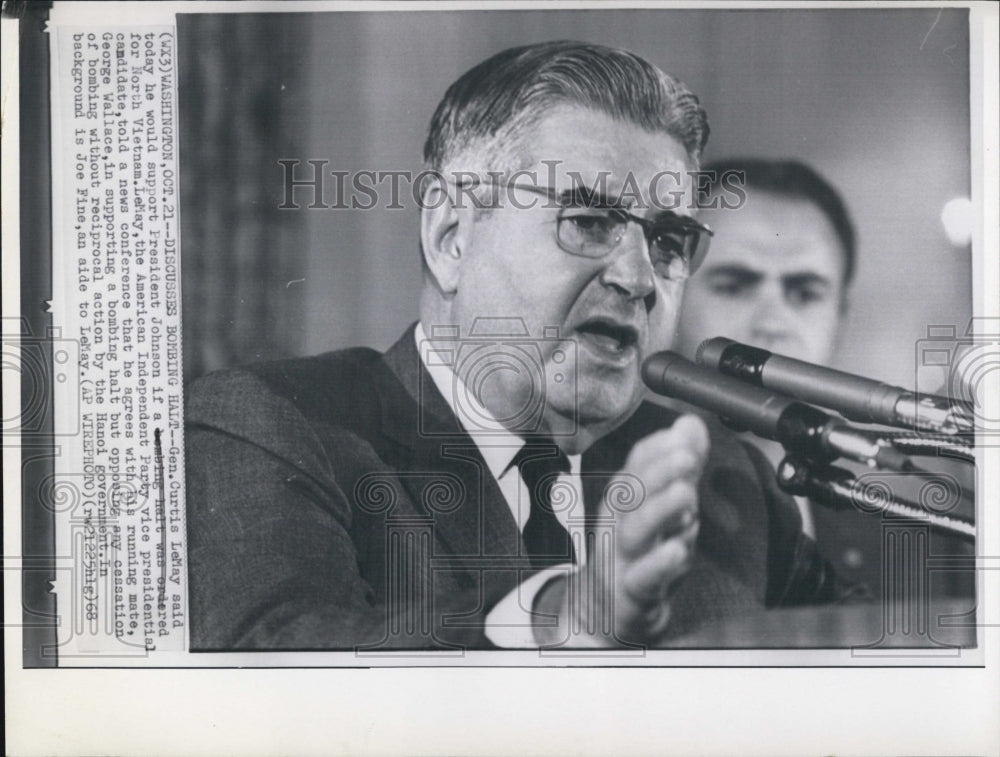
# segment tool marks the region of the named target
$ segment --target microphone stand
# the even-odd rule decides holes
[[[777,475],[779,486],[788,493],[806,497],[823,505],[839,510],[852,509],[869,514],[884,514],[924,524],[934,530],[974,542],[976,535],[975,524],[961,517],[932,511],[923,505],[891,492],[885,487],[870,486],[862,482],[850,471],[830,464],[836,456],[847,457],[866,464],[873,469],[894,471],[913,476],[933,475],[929,470],[916,466],[908,455],[928,456],[943,455],[971,465],[975,463],[971,437],[964,435],[923,434],[917,432],[866,431],[845,423],[826,425],[826,438],[830,438],[831,428],[853,444],[826,445],[827,456],[812,455],[808,447],[799,447],[790,439],[782,440],[787,456],[778,464]],[[958,493],[960,498],[968,499],[968,493],[962,488]]]
[[[971,440],[967,441],[965,437],[942,434],[927,434],[908,431],[883,434],[895,448],[904,454],[917,455],[951,457],[967,463],[974,464],[975,460],[973,446]]]
[[[975,522],[925,505],[926,484],[913,501],[895,492],[890,482],[874,482],[867,476],[832,465],[839,457],[860,462],[870,471],[881,470],[913,479],[936,475],[916,465],[910,456],[942,456],[974,464],[974,428],[971,409],[946,397],[931,402],[915,401],[914,394],[865,379],[780,359],[743,350],[730,361],[737,376],[727,375],[722,365],[725,355],[707,355],[708,365],[695,366],[671,352],[656,353],[643,364],[643,379],[654,392],[675,397],[714,413],[731,427],[779,442],[787,453],[777,469],[777,482],[783,490],[835,509],[853,509],[869,515],[881,515],[883,634],[878,643],[854,649],[853,654],[885,655],[884,648],[900,645],[941,647],[929,633],[932,620],[930,574],[933,570],[930,531],[940,532],[974,545],[976,538]],[[975,497],[952,478],[947,505],[969,504]],[[889,426],[891,430],[858,428],[839,417],[829,416],[806,402],[823,405],[856,422]],[[779,369],[765,376],[765,358],[770,367]],[[766,386],[777,378],[786,386]]]
[[[930,511],[922,505],[892,494],[877,487],[861,485],[852,472],[836,466],[814,462],[790,453],[780,463],[777,470],[777,480],[782,489],[793,495],[804,496],[834,509],[853,509],[871,514],[882,513],[922,523],[937,531],[957,536],[969,541],[975,541],[976,531],[974,523],[959,517]]]
[[[781,443],[787,454],[778,469],[778,482],[784,490],[842,510],[853,507],[867,513],[887,513],[974,541],[975,524],[955,516],[935,512],[888,491],[872,496],[875,489],[858,481],[850,471],[829,464],[840,458],[855,460],[874,470],[887,470],[913,476],[929,476],[934,474],[917,466],[909,456],[945,456],[974,464],[971,411],[948,397],[933,403],[916,403],[923,413],[919,431],[914,431],[909,416],[898,412],[900,406],[907,406],[914,395],[907,391],[836,371],[832,380],[829,370],[723,340],[709,340],[698,351],[708,364],[696,365],[676,353],[665,351],[649,356],[642,368],[643,380],[653,392],[674,397],[714,413],[730,427]],[[794,378],[801,399],[761,385],[762,371],[775,359],[785,361],[795,368],[784,379]],[[867,417],[867,423],[883,423],[907,431],[858,428],[837,416],[831,416],[809,403],[821,401],[842,413]],[[723,342],[724,351],[717,356],[701,354],[713,342]],[[727,350],[740,348],[739,360],[723,369]],[[735,370],[744,364],[754,366],[755,371]],[[843,385],[847,399],[835,397]],[[969,499],[968,493],[959,488],[959,498]],[[874,406],[876,413],[861,412]]]

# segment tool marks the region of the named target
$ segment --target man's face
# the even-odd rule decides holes
[[[704,263],[688,283],[678,331],[677,349],[691,357],[702,340],[722,336],[813,363],[828,363],[835,348],[843,301],[844,253],[830,221],[815,205],[806,200],[784,197],[748,188],[746,205],[736,210],[706,209],[699,217],[716,232]]]
[[[529,371],[502,370],[480,372],[473,390],[496,418],[509,417],[530,401],[530,392],[545,399],[539,431],[561,435],[580,430],[565,446],[581,450],[629,417],[645,393],[639,370],[646,356],[670,346],[684,282],[668,280],[654,273],[642,228],[630,222],[619,245],[601,259],[572,255],[560,247],[557,240],[557,207],[543,196],[512,188],[501,193],[504,205],[477,218],[461,266],[451,314],[465,336],[478,320],[502,318],[521,318],[543,364],[544,379],[532,379]],[[652,133],[588,109],[568,105],[551,110],[524,141],[520,151],[534,177],[514,182],[550,185],[559,193],[575,187],[569,172],[577,172],[586,187],[593,187],[601,171],[607,174],[607,194],[615,199],[624,186],[640,197],[624,197],[624,205],[643,218],[654,218],[672,205],[679,214],[689,214],[688,155],[680,143],[668,135]],[[553,327],[558,330],[558,338],[576,344],[572,355],[544,334]],[[654,183],[654,177],[665,170],[676,174]],[[653,183],[660,207],[651,203],[649,192]],[[558,161],[553,169],[540,161]],[[684,189],[683,198],[669,196]]]

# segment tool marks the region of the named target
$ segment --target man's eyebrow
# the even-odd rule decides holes
[[[831,287],[833,283],[831,278],[827,276],[813,272],[802,272],[798,273],[787,274],[781,277],[786,286],[802,286],[817,285],[827,287]]]
[[[741,281],[748,282],[760,280],[763,276],[763,274],[750,268],[736,264],[723,264],[718,266],[706,267],[704,272],[706,276],[725,276],[737,279]]]
[[[568,206],[582,207],[626,209],[619,196],[613,199],[608,195],[601,192],[595,192],[591,188],[574,184],[574,186],[559,193],[558,200],[561,204]]]

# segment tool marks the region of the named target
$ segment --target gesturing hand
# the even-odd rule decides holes
[[[640,507],[616,516],[613,576],[593,575],[613,597],[616,632],[619,637],[631,641],[652,640],[664,630],[669,620],[668,591],[673,582],[687,571],[693,554],[699,526],[697,487],[709,449],[708,432],[703,422],[695,416],[683,416],[671,428],[649,436],[634,447],[622,471],[639,479],[645,488],[645,497]],[[602,566],[594,565],[591,570],[600,574]]]
[[[586,564],[573,576],[555,582],[543,592],[535,609],[559,612],[559,631],[542,632],[541,643],[558,641],[569,646],[607,646],[625,643],[647,643],[656,639],[666,628],[670,617],[669,587],[688,570],[699,528],[697,487],[709,449],[708,432],[703,422],[695,416],[681,416],[671,428],[650,435],[634,446],[617,480],[606,491],[613,491],[616,484],[634,487],[637,479],[642,485],[641,500],[636,507],[617,509],[608,501],[604,511],[615,513],[611,540],[596,539]]]

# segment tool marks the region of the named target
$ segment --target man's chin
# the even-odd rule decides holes
[[[576,425],[582,429],[590,428],[601,434],[606,433],[629,418],[641,402],[644,392],[633,382],[625,381],[613,384],[607,381],[593,382],[581,381],[577,388],[576,401],[574,405]]]

